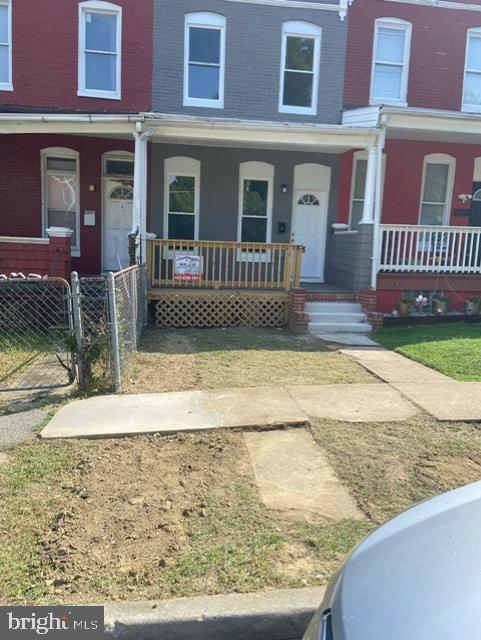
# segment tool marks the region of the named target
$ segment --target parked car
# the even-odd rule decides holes
[[[365,539],[353,552],[329,584],[322,604],[308,628],[303,640],[474,640],[480,638],[481,618],[481,481],[427,500],[413,507],[379,528]]]

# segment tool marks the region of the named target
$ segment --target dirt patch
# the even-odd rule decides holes
[[[308,335],[297,336],[281,329],[206,329],[196,330],[184,329],[172,331],[154,328],[148,330],[124,378],[124,391],[131,393],[142,393],[197,389],[211,389],[231,387],[274,386],[280,384],[316,384],[377,382],[379,381],[356,362],[339,352],[336,348]]]
[[[432,482],[440,482],[445,486],[451,488],[456,488],[459,484],[461,478],[465,484],[481,480],[481,458],[476,460],[463,456],[438,456],[434,454],[426,456],[417,467],[417,472],[420,477]]]

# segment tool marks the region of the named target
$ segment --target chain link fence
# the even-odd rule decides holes
[[[72,274],[73,306],[75,324],[79,371],[79,383],[82,388],[93,391],[121,391],[122,381],[122,373],[136,349],[147,320],[145,288],[146,284],[145,266],[135,266],[115,273],[109,273],[106,277],[96,278],[79,278],[76,273]]]
[[[65,280],[58,278],[1,278],[0,283],[0,391],[27,391],[49,389],[69,386],[75,379],[74,345],[71,306],[71,297],[70,286]]]

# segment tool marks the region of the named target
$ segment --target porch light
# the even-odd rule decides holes
[[[461,204],[465,204],[469,201],[472,200],[473,196],[470,194],[462,193],[458,195],[458,199],[463,203]]]
[[[88,187],[88,191],[91,192],[95,192],[96,190],[96,185],[94,184],[89,184]]]
[[[281,191],[284,195],[285,194],[288,192],[288,186],[284,183],[282,184],[281,185]]]

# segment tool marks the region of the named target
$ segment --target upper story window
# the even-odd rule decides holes
[[[90,0],[79,4],[79,82],[78,95],[85,96],[112,99],[121,99],[121,43],[122,9],[116,5],[98,0]]]
[[[370,100],[371,104],[381,103],[406,106],[408,81],[411,33],[411,23],[402,20],[390,18],[376,19],[375,26]]]
[[[424,163],[420,210],[419,223],[425,225],[449,225],[455,169],[455,159],[451,156],[443,154],[432,154],[424,157]]]
[[[481,28],[468,30],[466,49],[462,110],[474,112],[481,112]]]
[[[321,34],[321,28],[306,22],[297,21],[284,23],[282,38],[279,112],[298,114],[317,114],[320,56]]]
[[[185,18],[184,63],[184,96],[183,105],[188,106],[224,108],[225,43],[226,21],[224,16],[206,12],[187,14]]]
[[[10,0],[0,0],[0,90],[12,90],[12,39],[11,16],[11,4]]]

